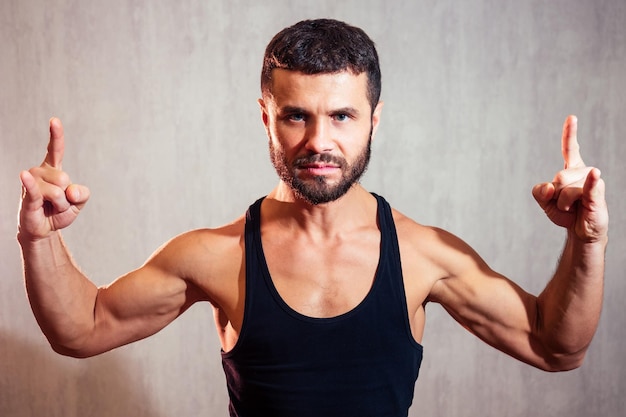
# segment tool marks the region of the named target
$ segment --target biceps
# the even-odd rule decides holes
[[[540,320],[535,297],[523,290],[513,282],[494,273],[494,275],[478,278],[459,280],[452,278],[446,283],[442,283],[440,290],[441,296],[438,300],[451,316],[472,333],[493,347],[513,357],[541,368],[546,364],[542,357],[543,348],[538,335],[538,324]]]
[[[536,302],[534,297],[526,292],[513,282],[492,271],[488,273],[475,273],[471,276],[460,278],[449,278],[441,281],[439,291],[439,301],[442,305],[454,318],[471,331],[486,340],[495,343],[499,340],[509,338],[515,335],[528,337],[535,329],[536,317]]]
[[[438,279],[431,289],[429,300],[441,304],[459,323],[488,344],[514,357],[541,368],[546,362],[541,358],[545,350],[542,344],[540,328],[541,318],[537,304],[537,298],[527,292],[510,280],[494,271],[465,243],[450,235],[442,234],[441,241],[445,244],[438,247],[439,251],[433,256],[437,265],[441,265],[445,278]]]
[[[168,274],[157,268],[147,265],[120,278],[110,285],[99,289],[94,313],[95,317],[95,336],[105,344],[115,347],[141,339],[156,333],[172,321],[195,301],[188,295],[190,291],[188,284],[184,279]]]

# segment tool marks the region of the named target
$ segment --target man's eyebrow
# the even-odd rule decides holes
[[[359,110],[355,108],[350,106],[346,106],[346,107],[339,108],[331,111],[331,114],[349,114],[354,116],[358,116],[360,112],[359,111]]]
[[[304,108],[297,106],[287,105],[279,108],[279,114],[308,114],[311,112]],[[348,106],[330,110],[329,114],[333,115],[338,114],[347,114],[355,117],[359,115],[360,113],[358,109],[354,107]]]
[[[279,112],[282,114],[306,114],[309,112],[308,111],[301,107],[288,105],[283,107],[279,108]]]

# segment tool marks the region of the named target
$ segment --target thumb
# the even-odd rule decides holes
[[[88,200],[90,196],[90,191],[88,187],[82,185],[76,184],[71,184],[66,188],[65,192],[67,200],[72,204],[76,206],[80,209],[85,205]]]
[[[591,169],[586,178],[583,188],[583,193],[587,195],[591,196],[592,200],[596,200],[604,197],[604,183],[601,178],[601,173],[598,168]]]

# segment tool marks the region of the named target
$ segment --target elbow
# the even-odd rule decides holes
[[[544,361],[537,367],[547,372],[564,372],[576,369],[582,366],[587,352],[587,346],[582,349],[574,352],[563,353],[562,351],[555,351],[547,352],[543,357]]]
[[[63,356],[81,359],[88,358],[94,356],[102,352],[92,350],[88,347],[86,343],[79,343],[75,341],[71,343],[64,343],[54,339],[47,337],[48,341],[52,350],[56,353]]]
[[[554,324],[555,320],[551,320],[551,324],[546,326],[544,322],[542,314],[539,314],[541,310],[537,306],[537,313],[536,326],[532,334],[530,342],[536,358],[539,362],[534,365],[538,368],[548,372],[561,372],[573,370],[582,366],[587,352],[592,340],[595,327],[585,325],[581,327],[573,328],[570,326],[559,326],[559,321]]]
[[[565,360],[564,359],[554,360],[546,363],[546,366],[541,367],[541,369],[547,372],[554,372],[552,373],[560,372],[564,372],[574,370],[580,367],[583,362],[583,358],[578,359],[578,358],[569,358]]]
[[[58,344],[54,343],[50,343],[52,350],[56,353],[60,355],[73,358],[82,359],[94,356],[96,355],[84,350],[72,348]]]

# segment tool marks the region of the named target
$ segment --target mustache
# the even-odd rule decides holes
[[[295,167],[311,164],[322,163],[328,163],[336,165],[340,167],[344,167],[346,163],[345,159],[341,157],[336,156],[329,153],[321,153],[316,154],[312,154],[303,156],[298,158],[294,160],[293,165]]]

